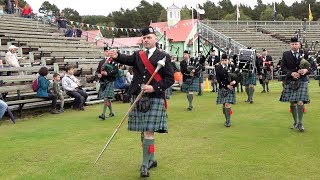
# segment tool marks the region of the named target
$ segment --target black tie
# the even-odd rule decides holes
[[[147,48],[146,53],[147,57],[150,58],[148,57],[150,52],[149,51]]]
[[[294,52],[294,56],[298,59],[298,52]]]

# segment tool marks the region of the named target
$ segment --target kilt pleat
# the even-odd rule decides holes
[[[306,104],[310,102],[308,90],[308,82],[300,82],[300,87],[296,90],[291,89],[289,86],[289,84],[285,84],[281,95],[280,100],[282,102],[295,102],[302,101]]]
[[[181,91],[184,92],[199,92],[199,84],[200,82],[199,77],[195,77],[193,80],[192,84],[190,84],[190,85],[184,82],[183,83],[181,87]]]
[[[221,104],[228,103],[235,104],[236,102],[236,95],[233,88],[233,90],[228,89],[228,91],[227,89],[228,93],[225,97],[223,94],[221,89],[218,89],[217,101],[216,102],[217,104]]]
[[[108,81],[103,83],[107,84],[105,86],[103,90],[102,86],[103,87],[102,83],[100,83],[100,87],[98,95],[98,98],[101,99],[106,98],[104,97],[113,98],[114,96],[114,82],[110,82]]]
[[[137,110],[136,105],[133,109],[129,114],[128,125],[128,130],[133,131],[145,132],[148,131],[150,132],[167,133],[168,131],[166,113],[164,98],[150,98],[150,110],[145,113],[141,112]],[[131,102],[134,102],[136,96],[133,96]]]
[[[256,81],[257,77],[256,74],[246,74],[243,78],[243,85],[246,86],[252,84],[252,85],[256,85]]]

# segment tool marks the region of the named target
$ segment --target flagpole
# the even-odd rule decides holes
[[[191,9],[192,7],[192,37],[193,35],[192,40],[193,47],[192,50],[192,55],[193,53],[195,57],[194,50],[195,52],[195,47],[194,43],[195,41],[194,36],[195,38],[194,25],[194,11],[193,13],[194,10],[192,6]]]

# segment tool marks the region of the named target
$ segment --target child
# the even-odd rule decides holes
[[[63,93],[60,87],[60,77],[59,73],[54,73],[53,78],[53,86],[54,94],[56,94],[60,100],[60,112],[64,112],[64,98]]]

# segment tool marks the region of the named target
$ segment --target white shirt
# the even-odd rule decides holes
[[[75,91],[79,86],[80,81],[73,75],[65,74],[65,75],[62,79],[62,86],[65,91]]]
[[[10,52],[12,51],[8,51],[5,56],[5,58],[6,64],[12,67],[20,67],[18,60],[17,54],[15,53]]]
[[[133,78],[133,74],[130,74],[130,72],[127,72],[126,75],[126,83],[131,84]]]
[[[148,59],[151,57],[156,49],[156,47],[149,49]],[[146,50],[147,52],[147,49]]]

